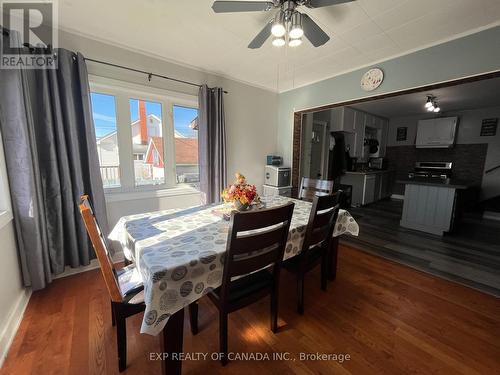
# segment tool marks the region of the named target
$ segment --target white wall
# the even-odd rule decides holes
[[[498,118],[500,121],[500,106],[494,107],[471,110],[459,111],[447,111],[442,116],[459,116],[459,121],[456,144],[488,144],[488,147],[485,164],[485,170],[500,164],[500,126],[497,132],[496,136],[480,136],[481,124],[483,119],[492,118]],[[389,127],[387,143],[387,147],[394,146],[403,146],[415,144],[418,120],[435,117],[431,115],[420,115],[391,118],[389,121]],[[485,199],[496,196],[500,194],[500,169],[483,175],[481,196]],[[406,141],[396,141],[396,137],[397,127],[408,127]]]
[[[5,169],[4,156],[1,137],[0,138],[0,211],[7,210],[7,213],[0,214],[0,325],[0,368],[7,353],[8,349],[20,322],[25,308],[29,299],[30,291],[23,286],[18,256],[13,222],[10,210],[10,197],[8,191],[7,177]]]
[[[266,154],[276,154],[278,95],[273,92],[258,88],[219,76],[184,66],[179,65],[157,58],[121,48],[67,32],[61,31],[59,35],[59,46],[74,51],[79,51],[86,57],[131,67],[197,83],[205,83],[211,86],[220,86],[229,92],[225,97],[227,144],[228,180],[233,180],[234,174],[239,171],[245,175],[251,183],[257,184],[259,192],[264,181],[264,168]],[[88,62],[88,69],[91,74],[174,91],[193,95],[197,95],[198,88],[153,77],[152,81],[148,82],[146,75]]]

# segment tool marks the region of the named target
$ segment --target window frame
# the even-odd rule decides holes
[[[96,76],[89,75],[90,92],[105,94],[114,96],[115,100],[120,178],[120,187],[104,187],[106,194],[138,193],[153,192],[169,189],[178,189],[185,185],[177,183],[176,178],[175,147],[173,113],[173,106],[183,106],[198,109],[198,96],[175,92],[163,89]],[[122,125],[131,123],[130,106],[130,99],[138,99],[161,104],[162,112],[162,134],[164,150],[164,170],[165,180],[164,184],[148,185],[136,185],[134,173],[134,157],[132,145],[132,127]],[[198,191],[190,186],[184,186],[195,194]]]

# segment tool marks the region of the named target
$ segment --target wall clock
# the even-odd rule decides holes
[[[379,68],[374,68],[369,70],[362,76],[361,83],[361,88],[366,91],[372,91],[379,87],[383,81],[384,75],[383,71]]]

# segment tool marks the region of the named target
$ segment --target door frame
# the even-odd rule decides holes
[[[496,71],[477,75],[471,77],[461,78],[439,83],[431,84],[414,88],[410,88],[405,90],[393,91],[388,93],[334,103],[295,111],[293,115],[292,148],[291,173],[292,197],[298,197],[298,189],[300,177],[300,163],[303,115],[307,113],[312,113],[326,110],[342,106],[350,105],[408,94],[433,90],[445,87],[449,87],[479,81],[496,78],[500,77],[500,70]]]

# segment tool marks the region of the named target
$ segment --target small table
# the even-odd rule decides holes
[[[140,332],[157,336],[163,329],[164,353],[182,353],[183,321],[184,307],[196,301],[209,291],[221,285],[229,222],[223,219],[213,211],[224,206],[219,204],[153,212],[123,217],[118,222],[109,236],[111,240],[119,241],[127,258],[135,262],[143,278],[146,308]],[[269,208],[279,206],[291,201],[295,203],[284,259],[295,256],[300,252],[312,205],[312,203],[281,196],[263,197],[262,202]],[[346,232],[357,236],[359,232],[358,224],[346,210],[340,210],[334,231],[334,239],[330,255],[329,279],[335,279],[338,236]],[[168,359],[164,363],[169,374],[181,374],[181,362],[168,355]]]

